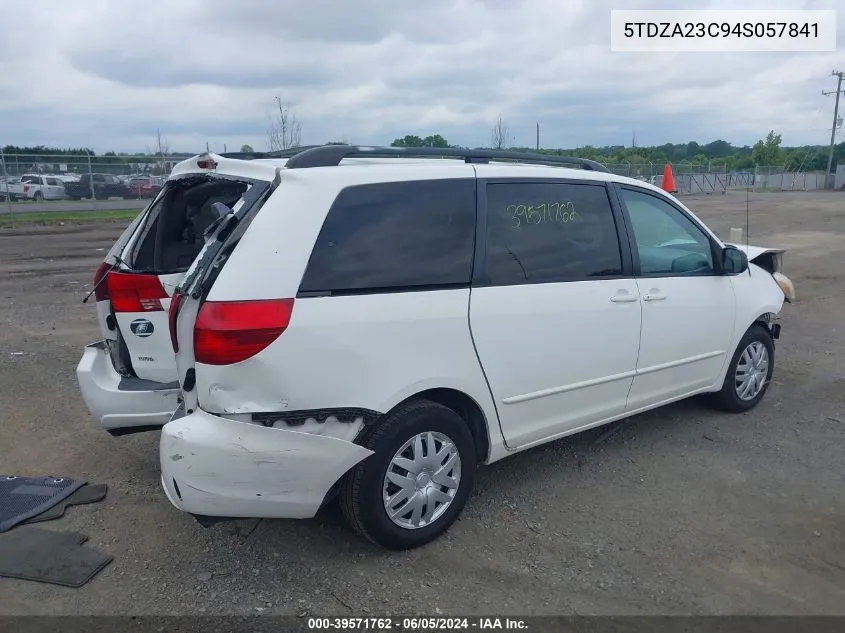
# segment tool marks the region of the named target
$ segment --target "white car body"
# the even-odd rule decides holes
[[[313,517],[346,473],[375,453],[358,439],[392,411],[423,396],[461,413],[472,430],[480,463],[490,464],[510,454],[694,395],[721,390],[736,347],[753,324],[772,326],[792,285],[782,274],[782,249],[748,249],[749,259],[769,257],[765,269],[752,262],[742,274],[638,276],[631,244],[620,237],[622,273],[588,280],[497,285],[474,280],[459,287],[341,294],[303,292],[301,285],[331,209],[342,192],[380,183],[475,183],[479,190],[478,218],[493,212],[483,208],[486,187],[501,185],[589,186],[607,193],[617,225],[631,222],[624,191],[671,205],[716,252],[726,246],[678,200],[650,184],[604,172],[542,165],[472,164],[453,160],[348,158],[335,167],[287,168],[284,160],[239,160],[204,154],[176,165],[169,182],[194,175],[251,180],[249,192],[267,191],[257,213],[243,199],[232,208],[246,228],[208,286],[203,288],[217,244],[214,231],[187,271],[162,276],[161,310],[149,314],[113,313],[108,300],[98,301],[98,313],[106,341],[87,348],[77,371],[84,399],[102,426],[116,432],[163,425],[160,453],[163,489],[174,506],[199,517]],[[225,338],[235,322],[218,323],[199,362],[194,354],[204,335],[196,317],[205,307],[254,305],[271,301],[277,313],[293,307],[281,333],[255,353],[237,361],[202,362],[211,348],[225,354]],[[114,340],[137,319],[148,319],[158,333],[137,341],[131,354],[158,358],[146,375],[128,375],[115,368]],[[139,218],[112,250],[123,268],[143,220]],[[167,319],[174,288],[182,282],[180,301],[171,324],[179,351],[162,349],[170,343]],[[682,248],[684,241],[656,245]],[[138,352],[143,343],[153,351]]]

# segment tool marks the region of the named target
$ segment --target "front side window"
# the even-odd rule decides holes
[[[677,208],[655,195],[631,189],[622,189],[621,194],[629,215],[634,235],[634,240],[640,263],[640,273],[644,275],[700,275],[714,274],[714,264],[710,241],[702,230],[690,219]]]
[[[316,241],[300,287],[300,292],[341,294],[438,288],[469,284],[471,276],[475,223],[475,184],[473,179],[449,179],[371,184],[349,187],[340,192],[328,214]]]
[[[615,222],[606,188],[603,184],[538,182],[532,183],[491,183],[487,187],[487,220],[485,282],[492,285],[503,285],[591,280],[622,274],[622,262]]]

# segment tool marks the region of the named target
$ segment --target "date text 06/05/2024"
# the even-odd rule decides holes
[[[401,631],[405,632],[420,631],[473,630],[518,630],[527,631],[528,627],[526,621],[519,618],[497,617],[401,617],[367,618],[348,617],[344,618],[313,618],[308,618],[308,630],[361,631]]]

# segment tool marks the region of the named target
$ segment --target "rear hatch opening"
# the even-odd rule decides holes
[[[204,245],[206,230],[219,219],[214,204],[219,202],[229,207],[236,205],[250,186],[250,182],[214,175],[195,174],[169,180],[160,193],[143,213],[140,222],[119,250],[97,270],[95,277],[97,302],[110,301],[110,309],[101,324],[104,336],[114,348],[112,358],[117,371],[125,375],[168,384],[177,379],[175,359],[171,344],[168,320],[168,311],[173,294]]]

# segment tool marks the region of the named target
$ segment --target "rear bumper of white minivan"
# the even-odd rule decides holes
[[[164,384],[121,376],[114,368],[105,340],[86,347],[77,369],[77,378],[83,399],[91,414],[102,427],[116,434],[152,427],[159,427],[167,423],[178,406],[179,390],[178,383]]]
[[[369,450],[351,442],[327,436],[236,421],[214,415],[199,409],[188,415],[171,421],[163,428],[160,443],[162,482],[168,498],[175,507],[191,514],[208,517],[245,518],[309,518],[315,515],[332,487],[350,468],[373,453]]]

